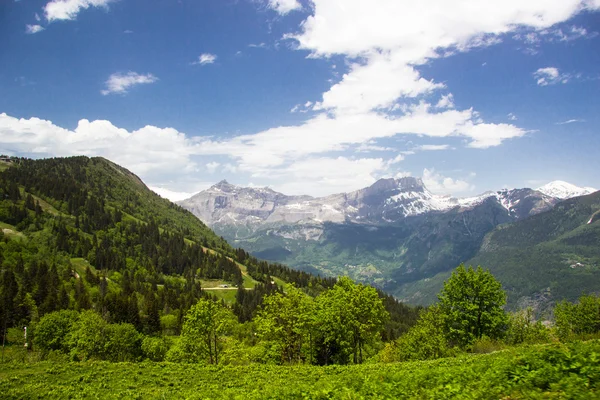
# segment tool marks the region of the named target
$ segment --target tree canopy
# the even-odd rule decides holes
[[[506,303],[506,295],[501,285],[488,270],[483,270],[479,265],[476,270],[470,265],[467,269],[462,263],[452,274],[450,278],[445,282],[442,290],[438,297],[441,309],[445,317],[448,338],[453,343],[462,346],[470,344],[485,335],[491,338],[497,338],[501,335],[506,325],[507,318],[503,307]]]

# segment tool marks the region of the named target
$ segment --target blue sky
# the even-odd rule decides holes
[[[0,152],[35,157],[79,155],[102,155],[132,170],[156,190],[175,199],[194,193],[222,179],[241,185],[268,186],[288,194],[323,195],[365,187],[381,177],[419,175],[433,192],[466,196],[501,187],[536,187],[558,178],[579,185],[600,188],[600,12],[600,0],[538,0],[518,1],[428,0],[421,2],[394,0],[225,0],[221,1],[63,0],[8,0],[0,3],[0,94]]]

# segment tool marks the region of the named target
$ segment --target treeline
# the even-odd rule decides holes
[[[202,298],[186,312],[180,337],[175,341],[171,337],[142,334],[133,323],[109,322],[100,313],[90,310],[61,310],[47,313],[29,328],[29,347],[45,356],[64,354],[71,360],[100,359],[114,361],[138,361],[144,359],[189,363],[234,364],[260,363],[279,364],[304,363],[317,365],[361,363],[376,354],[383,346],[382,329],[389,316],[375,288],[356,284],[347,278],[341,278],[334,286],[313,298],[297,288],[290,286],[285,293],[275,290],[264,297],[253,321],[240,323],[232,309],[213,299]]]

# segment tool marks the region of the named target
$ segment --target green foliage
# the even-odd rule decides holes
[[[385,323],[389,319],[389,315],[385,309],[382,301],[374,288],[360,284],[355,284],[349,277],[341,277],[333,288],[317,297],[317,322],[320,327],[320,335],[323,345],[320,351],[325,364],[329,363],[329,358],[333,358],[337,363],[346,363],[351,361],[348,357],[352,356],[352,363],[363,363],[363,351],[366,346],[381,338],[380,333]]]
[[[231,311],[225,308],[220,304],[214,301],[205,299],[201,299],[198,303],[191,307],[185,317],[180,341],[178,345],[192,360],[207,361],[213,364],[218,364],[219,360],[219,354],[222,349],[222,336],[229,331],[231,327],[235,322],[235,318]]]
[[[166,363],[110,363],[102,362],[56,363],[44,362],[24,364],[20,362],[0,364],[0,392],[5,399],[30,398],[173,398],[246,399],[359,399],[364,398],[393,399],[592,399],[600,396],[600,341],[582,343],[546,345],[512,349],[485,355],[468,355],[440,360],[389,364],[370,364],[326,367],[253,365],[243,366],[209,366]]]
[[[502,307],[506,304],[506,295],[500,284],[489,271],[484,271],[480,266],[476,270],[472,267],[466,268],[461,264],[446,282],[439,296],[441,310],[445,317],[447,337],[451,343],[464,347],[485,335],[494,339],[502,336],[506,327],[506,315]]]
[[[155,362],[164,361],[168,352],[172,345],[172,341],[167,337],[155,337],[149,336],[144,338],[141,344],[141,349],[145,357],[150,360]]]
[[[135,361],[139,360],[142,354],[141,344],[142,342],[142,335],[137,331],[133,325],[125,323],[119,324],[108,324],[104,331],[105,338],[103,354],[103,359],[114,362]]]
[[[79,313],[71,310],[62,310],[44,315],[36,325],[34,333],[34,345],[45,352],[53,350],[57,350],[67,353],[69,350],[67,339],[74,325],[77,321],[79,317]]]
[[[511,345],[524,344],[546,343],[550,341],[551,339],[550,329],[543,325],[540,320],[535,320],[532,308],[528,308],[524,310],[510,314],[508,318],[508,322],[506,334],[504,341]]]
[[[105,336],[106,322],[95,312],[90,310],[86,310],[80,313],[79,317],[72,326],[67,341],[71,356],[74,360],[102,359],[105,348]]]
[[[586,295],[580,297],[578,305],[564,301],[557,304],[554,311],[555,315],[555,322],[558,334],[561,340],[570,340],[578,336],[588,335],[600,332],[600,296]]]
[[[381,361],[388,362],[435,359],[449,356],[454,353],[449,347],[447,339],[444,333],[446,324],[445,316],[439,306],[433,306],[422,312],[416,325],[410,328],[408,332],[393,342],[388,343],[380,355]]]
[[[264,340],[270,342],[272,348],[280,354],[279,361],[283,363],[298,363],[307,358],[312,357],[311,336],[316,328],[314,322],[315,313],[313,300],[297,288],[290,286],[285,295],[278,293],[265,297],[262,308],[256,318],[259,337]]]

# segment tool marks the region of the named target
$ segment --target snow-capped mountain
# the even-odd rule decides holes
[[[406,177],[397,179],[380,179],[369,187],[348,193],[341,193],[319,198],[307,196],[288,196],[268,188],[254,188],[235,186],[224,180],[178,204],[189,210],[210,226],[228,225],[233,226],[243,226],[251,230],[264,225],[303,224],[320,224],[326,222],[342,223],[346,222],[383,224],[399,222],[404,218],[431,213],[439,213],[454,209],[470,209],[488,201],[496,203],[505,209],[510,216],[520,218],[546,210],[569,194],[560,192],[562,197],[548,195],[536,190],[528,189],[506,189],[494,192],[489,192],[470,198],[460,198],[436,195],[430,192],[419,178]],[[568,193],[577,193],[573,189]]]
[[[580,196],[590,194],[598,190],[590,187],[579,187],[564,181],[557,180],[540,187],[537,190],[551,197],[562,199],[566,199]]]

